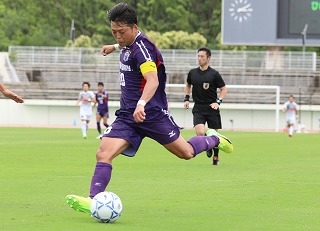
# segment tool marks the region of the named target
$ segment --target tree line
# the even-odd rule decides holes
[[[70,46],[70,31],[72,19],[74,21],[76,41],[72,44],[75,46],[96,47],[100,47],[105,44],[114,43],[115,41],[111,34],[110,24],[107,20],[107,11],[120,1],[108,0],[32,0],[1,0],[0,5],[0,51],[7,51],[9,45],[33,46]],[[248,49],[244,46],[230,47],[232,46],[222,46],[220,42],[221,34],[221,5],[222,0],[150,0],[125,0],[137,10],[139,28],[149,36],[156,44],[159,48],[176,49],[196,49],[201,46],[207,46],[213,49]],[[259,50],[264,49],[263,47],[251,47],[251,49]]]
[[[108,43],[114,43],[109,24],[107,20],[107,11],[113,7],[118,1],[106,0],[38,0],[34,1],[24,0],[1,0],[0,5],[0,51],[7,51],[9,45],[36,46],[63,46],[67,45],[70,38],[70,29],[72,20],[74,20],[75,30],[75,37],[81,40],[85,37],[89,37],[91,46],[98,47]],[[221,22],[221,0],[204,0],[200,3],[196,0],[127,0],[126,2],[130,4],[137,10],[139,27],[143,31],[153,39],[157,40],[158,45],[162,48],[191,49],[201,44],[209,46],[213,48],[217,48],[217,43],[216,38],[220,32]]]

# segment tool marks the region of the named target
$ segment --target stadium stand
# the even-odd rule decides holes
[[[83,81],[89,81],[92,85],[91,90],[97,90],[96,83],[100,81],[104,82],[110,94],[110,100],[118,102],[120,95],[118,72],[119,64],[117,52],[104,57],[100,55],[100,49],[52,47],[30,47],[10,46],[9,51],[9,57],[19,79],[19,83],[6,83],[10,88],[27,99],[77,99]],[[285,101],[290,93],[300,98],[301,104],[320,104],[319,68],[320,64],[314,52],[280,52],[276,53],[252,51],[228,51],[213,51],[212,61],[210,65],[221,73],[227,85],[277,85],[281,87],[281,102]],[[185,84],[186,77],[189,70],[198,66],[195,50],[162,50],[168,76],[167,84]],[[275,103],[275,91],[266,89],[230,89],[225,102],[232,103]],[[167,90],[169,102],[181,102],[183,98],[183,88],[172,87],[168,85]],[[9,71],[9,63],[5,64]]]

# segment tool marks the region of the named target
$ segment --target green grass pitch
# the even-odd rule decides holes
[[[221,166],[213,166],[204,153],[189,161],[181,160],[172,155],[160,145],[149,139],[144,140],[135,158],[120,156],[114,160],[112,180],[107,189],[120,196],[124,206],[123,214],[115,224],[100,224],[85,214],[73,211],[65,202],[66,194],[88,195],[89,187],[95,164],[95,153],[99,145],[99,140],[95,140],[96,130],[90,128],[88,139],[83,141],[80,129],[26,128],[1,128],[0,130],[0,183],[1,187],[0,216],[0,230],[33,230],[87,230],[137,231],[224,230],[320,230],[320,167],[319,134],[294,134],[294,138],[289,138],[286,133],[266,133],[221,131],[233,141],[235,149],[233,154],[220,153]],[[182,131],[183,136],[188,139],[193,135],[195,131]]]

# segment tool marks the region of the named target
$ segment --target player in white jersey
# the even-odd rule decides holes
[[[82,86],[83,92],[82,90],[79,94],[79,97],[77,101],[77,106],[81,101],[80,110],[81,126],[83,138],[86,139],[87,135],[88,125],[90,121],[92,114],[92,107],[91,102],[95,103],[95,94],[91,91],[89,91],[90,86],[89,82],[83,82]]]
[[[294,97],[291,95],[290,94],[289,101],[285,102],[283,106],[283,112],[287,113],[286,114],[286,119],[288,131],[289,137],[291,137],[293,136],[294,128],[295,130],[294,126],[296,122],[296,118],[298,118],[298,107],[297,103],[294,102]]]

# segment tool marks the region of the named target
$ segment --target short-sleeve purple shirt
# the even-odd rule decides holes
[[[167,109],[167,99],[165,91],[166,79],[165,67],[164,67],[162,55],[157,48],[140,30],[137,36],[132,44],[121,49],[120,60],[120,82],[121,90],[120,109],[123,110],[132,112],[135,110],[137,103],[141,96],[146,83],[146,81],[143,76],[140,70],[140,65],[146,62],[151,61],[155,63],[157,67],[159,85],[154,95],[148,103],[146,104],[145,109],[146,112],[150,110],[160,109]]]
[[[108,109],[108,92],[105,90],[101,91],[103,92],[97,91],[99,92],[95,93],[96,100],[98,104],[98,109]],[[100,94],[102,95],[99,95]]]

